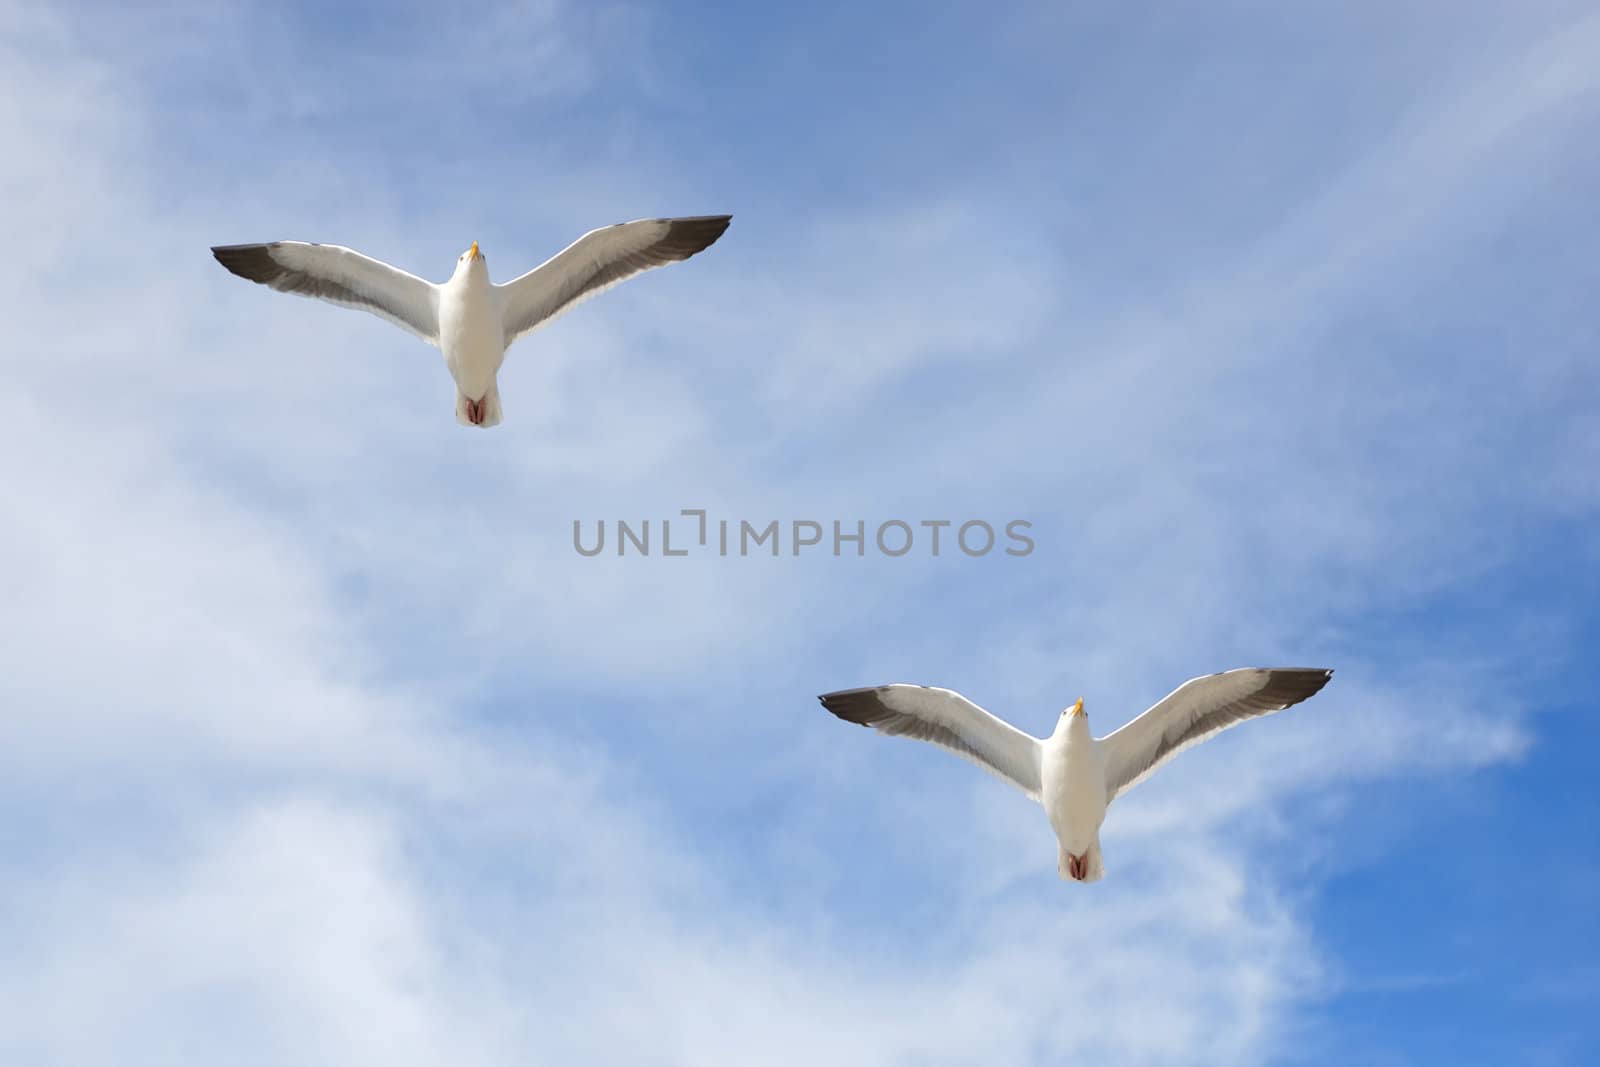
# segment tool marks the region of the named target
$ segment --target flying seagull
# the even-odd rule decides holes
[[[884,732],[932,742],[991,771],[1042,804],[1059,842],[1058,868],[1061,878],[1093,883],[1105,876],[1098,834],[1110,801],[1140,782],[1177,753],[1247,719],[1276,712],[1310,698],[1328,684],[1332,670],[1301,668],[1242,668],[1191,679],[1125,726],[1100,739],[1091,736],[1082,698],[1062,712],[1050,737],[1041,740],[1019,730],[949,689],[903,684],[837,691],[818,698],[836,717]]]
[[[456,415],[458,423],[486,428],[499,424],[503,415],[496,380],[508,346],[580,301],[644,271],[688,258],[713,244],[729,226],[731,215],[636,220],[593,230],[532,271],[504,284],[490,283],[486,261],[476,241],[459,258],[451,278],[437,285],[342,246],[289,241],[212,247],[213,256],[231,273],[270,287],[372,312],[440,348],[457,387]]]

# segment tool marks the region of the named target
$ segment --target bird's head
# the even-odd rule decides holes
[[[470,248],[458,257],[458,269],[477,263],[486,263],[486,259],[481,252],[477,242],[473,241]]]
[[[1077,722],[1087,725],[1087,714],[1084,708],[1083,698],[1079,697],[1074,704],[1063,710],[1061,722],[1070,726]]]

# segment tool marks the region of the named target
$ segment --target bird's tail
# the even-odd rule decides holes
[[[502,410],[497,382],[492,382],[480,400],[472,401],[458,389],[456,408],[456,417],[459,424],[488,428],[499,424],[502,419]]]
[[[1104,878],[1105,872],[1100,844],[1097,836],[1087,852],[1088,869],[1084,881],[1089,882],[1096,882]]]

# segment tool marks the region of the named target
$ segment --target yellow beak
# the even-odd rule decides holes
[[[1083,698],[1079,697],[1070,710],[1069,714],[1074,716],[1083,714]]]
[[[469,251],[469,257],[475,259],[480,257],[478,242],[474,241]]]

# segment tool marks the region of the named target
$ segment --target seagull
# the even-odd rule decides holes
[[[928,741],[957,754],[1008,781],[1044,807],[1059,844],[1058,869],[1061,879],[1095,883],[1105,876],[1098,835],[1109,804],[1178,753],[1244,720],[1279,711],[1308,699],[1327,685],[1333,671],[1319,668],[1240,668],[1191,679],[1132,721],[1101,739],[1091,735],[1082,697],[1062,712],[1050,737],[1041,740],[1015,728],[952,690],[903,683],[822,694],[818,699],[835,717],[885,733]]]
[[[233,274],[273,288],[372,312],[440,348],[457,389],[456,416],[460,424],[488,428],[501,423],[502,409],[496,379],[508,346],[583,300],[646,270],[689,258],[713,244],[730,225],[731,215],[641,219],[592,230],[535,269],[505,284],[490,283],[486,260],[475,240],[459,257],[450,279],[437,285],[346,247],[293,241],[211,247],[214,258]]]

